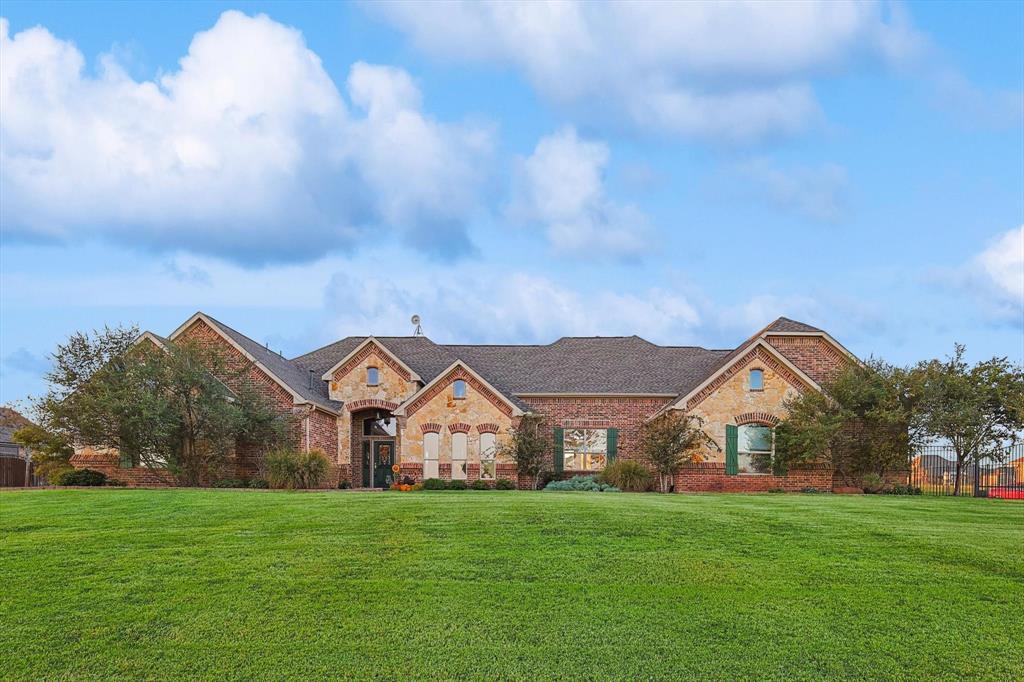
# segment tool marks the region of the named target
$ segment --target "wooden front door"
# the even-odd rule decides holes
[[[391,469],[395,462],[395,450],[394,441],[374,441],[372,445],[373,451],[373,487],[380,488],[388,488],[397,478]]]

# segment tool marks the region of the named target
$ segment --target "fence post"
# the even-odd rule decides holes
[[[976,457],[974,464],[974,497],[980,497],[980,476],[981,460]]]

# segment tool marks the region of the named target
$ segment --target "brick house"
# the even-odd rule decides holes
[[[552,467],[559,476],[595,472],[615,458],[642,459],[637,447],[642,424],[669,409],[701,417],[709,442],[696,461],[683,467],[675,479],[675,491],[753,491],[832,487],[832,472],[823,464],[790,471],[787,476],[772,475],[773,428],[785,415],[784,400],[805,391],[820,390],[824,379],[855,358],[824,330],[781,317],[733,349],[713,350],[690,346],[659,346],[637,337],[566,337],[546,345],[440,345],[425,337],[348,337],[290,360],[199,311],[166,338],[147,332],[141,339],[160,345],[186,338],[216,347],[278,406],[298,416],[297,448],[323,450],[332,462],[329,486],[348,479],[354,487],[385,487],[393,481],[392,465],[400,465],[401,477],[459,479],[516,478],[515,464],[495,457],[495,446],[505,440],[523,414],[538,414],[552,435]],[[132,484],[155,483],[153,473],[84,448],[72,459],[75,466],[97,468]],[[255,474],[255,463],[243,451],[236,454],[240,477]]]

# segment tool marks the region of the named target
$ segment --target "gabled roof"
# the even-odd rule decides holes
[[[417,381],[420,379],[419,375],[411,368],[397,355],[387,348],[383,342],[371,336],[366,338],[363,342],[359,344],[349,353],[321,374],[320,378],[325,381],[331,380],[334,372],[345,365],[365,347],[372,344],[395,361],[401,367],[410,373],[412,380]]]
[[[209,316],[201,312],[197,312],[169,336],[171,341],[197,320],[201,319],[219,333],[269,376],[291,394],[297,404],[309,403],[333,413],[337,413],[342,404],[329,398],[327,386],[315,376],[311,380],[307,369],[266,348],[261,344]]]
[[[825,333],[820,329],[807,324],[784,317],[780,317],[768,325],[761,333]]]
[[[430,391],[434,385],[441,381],[454,370],[461,367],[466,372],[477,380],[497,398],[503,401],[512,408],[513,416],[520,416],[529,410],[512,396],[506,395],[462,360],[456,360],[449,366],[439,373],[419,391],[408,398],[395,410],[395,414],[405,415],[408,407],[419,399],[424,394]]]

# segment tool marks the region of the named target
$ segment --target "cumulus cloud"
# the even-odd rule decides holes
[[[581,113],[610,112],[616,119],[648,132],[742,141],[805,130],[821,113],[809,81],[814,76],[866,57],[883,62],[906,60],[919,49],[921,40],[903,14],[879,3],[834,0],[811,2],[701,2],[509,3],[496,1],[484,2],[415,3],[377,2],[369,9],[408,34],[422,50],[452,58],[508,64],[521,70],[533,86],[549,100]]]
[[[409,75],[397,69],[358,63],[353,66],[347,84],[351,108],[300,33],[269,18],[228,11],[208,30],[195,35],[177,70],[153,81],[134,81],[110,54],[100,59],[97,76],[89,75],[83,55],[71,44],[40,27],[9,36],[9,22],[0,19],[0,101],[4,110],[0,130],[0,189],[4,197],[0,217],[8,235],[63,239],[96,237],[162,249],[185,248],[247,262],[299,261],[353,245],[370,227],[394,230],[408,242],[448,255],[469,249],[464,225],[476,210],[480,178],[486,174],[491,138],[488,129],[433,121],[422,111],[420,92]]]
[[[608,256],[627,258],[638,255],[646,247],[650,234],[648,217],[636,206],[613,201],[608,196],[604,177],[611,153],[604,142],[581,140],[573,128],[565,128],[540,140],[530,156],[521,160],[516,171],[514,195],[506,213],[511,220],[537,223],[543,225],[549,240],[557,251],[581,257]]]
[[[814,221],[837,222],[846,216],[845,195],[847,184],[847,173],[841,165],[828,163],[813,167],[783,168],[768,159],[761,158],[748,161],[735,167],[735,174],[750,185],[755,194],[767,202],[783,210],[790,211]]]
[[[1024,306],[1024,225],[1004,233],[997,238],[973,260],[973,267],[981,276],[995,297],[1015,308],[1018,314],[1023,314]]]

